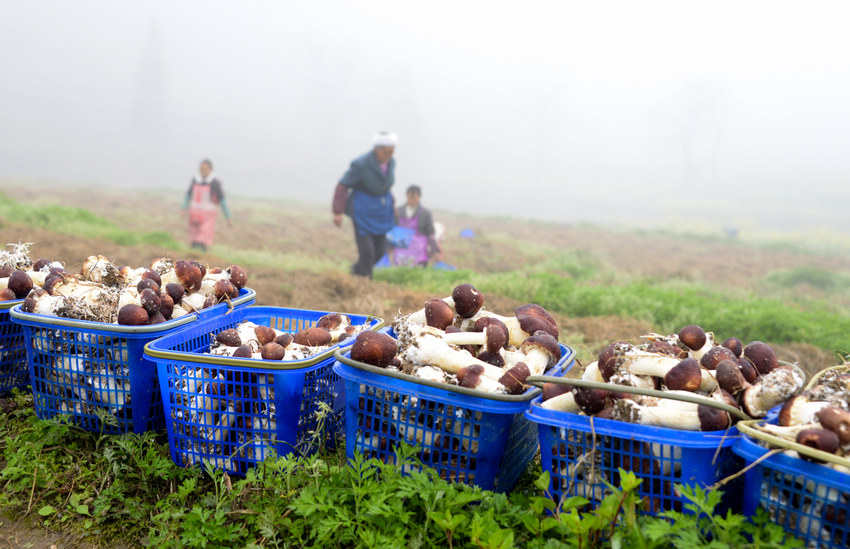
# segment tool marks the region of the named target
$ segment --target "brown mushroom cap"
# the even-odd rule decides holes
[[[166,319],[170,319],[173,313],[174,305],[173,299],[166,292],[160,292],[160,307],[159,311]]]
[[[457,314],[463,318],[469,318],[475,315],[484,304],[484,296],[479,292],[469,283],[465,283],[457,286],[453,289],[452,296]]]
[[[426,301],[424,308],[425,316],[427,325],[443,330],[454,322],[454,312],[450,306],[442,299],[435,299],[433,298]]]
[[[526,354],[533,348],[537,348],[545,352],[549,355],[549,366],[555,364],[561,357],[561,350],[557,340],[548,333],[538,333],[527,338],[523,343],[520,351]]]
[[[714,346],[701,357],[700,364],[707,369],[712,370],[716,369],[717,364],[723,360],[731,360],[736,362],[737,358],[731,350],[722,346]]]
[[[733,395],[736,395],[746,388],[749,384],[744,377],[737,362],[730,360],[722,360],[717,365],[715,371],[715,378],[719,387]]]
[[[505,386],[509,394],[520,394],[524,391],[526,378],[530,375],[530,371],[527,365],[523,362],[519,362],[505,372],[498,380],[503,386]]]
[[[0,266],[0,278],[8,278],[13,271],[15,270],[12,266],[8,264],[3,264],[5,265]]]
[[[791,426],[800,424],[799,417],[802,412],[802,407],[809,402],[809,398],[803,395],[796,395],[788,399],[783,405],[778,415],[777,421],[780,426]]]
[[[444,331],[447,333],[460,333],[462,330],[458,327],[453,325],[449,325],[448,327],[447,325]]]
[[[707,336],[703,328],[697,325],[688,325],[681,329],[678,334],[679,340],[685,345],[692,350],[699,350],[704,346],[707,340]]]
[[[238,289],[229,281],[225,280],[217,280],[214,286],[214,293],[216,300],[220,302],[229,299],[234,299],[238,297],[239,293]]]
[[[253,358],[253,353],[252,349],[249,345],[245,344],[246,345],[241,345],[233,352],[232,356],[240,358]]]
[[[238,347],[242,345],[242,342],[238,330],[231,328],[217,333],[215,337],[216,341],[224,345],[232,347]]]
[[[837,435],[842,446],[850,444],[850,412],[834,406],[829,406],[817,412],[815,415],[823,427],[833,432]]]
[[[742,356],[737,359],[737,363],[745,380],[749,383],[753,383],[758,379],[759,375],[753,364],[750,360],[743,356]]]
[[[36,287],[24,300],[24,301],[21,305],[21,310],[24,312],[33,313],[35,308],[37,304],[38,299],[48,294],[44,289]]]
[[[180,303],[182,299],[185,294],[185,289],[182,285],[174,283],[166,283],[165,290],[172,299],[175,304]]]
[[[486,341],[485,347],[487,351],[494,354],[498,354],[501,349],[507,346],[509,339],[509,335],[508,330],[504,324],[500,322],[501,323],[492,323],[487,325],[484,330]]]
[[[471,389],[477,388],[484,371],[484,367],[479,364],[472,364],[461,368],[457,371],[457,381],[459,386]]]
[[[275,330],[270,327],[266,326],[256,326],[253,330],[258,342],[263,346],[269,343],[274,341],[277,336]]]
[[[153,325],[163,323],[166,321],[165,317],[161,313],[158,309],[152,314],[150,316],[148,324]]]
[[[153,289],[156,293],[160,293],[160,287],[155,280],[147,278],[141,278],[137,284],[136,289],[140,293],[146,289]]]
[[[736,356],[736,357],[740,357],[743,351],[743,347],[742,343],[738,338],[734,337],[729,337],[720,344],[724,347],[731,350]]]
[[[142,306],[149,315],[153,315],[160,311],[159,310],[161,305],[161,299],[158,292],[151,288],[146,288],[141,291],[139,298]]]
[[[0,290],[0,301],[12,301],[18,299],[16,295],[12,290],[8,288],[3,288],[5,289]]]
[[[778,361],[774,352],[770,346],[760,341],[752,341],[743,350],[743,356],[750,360],[760,375],[764,375],[768,373],[778,366]]]
[[[700,431],[715,431],[725,429],[731,425],[731,421],[728,413],[717,408],[700,404],[697,409],[700,426]]]
[[[543,384],[542,391],[542,401],[545,401],[560,395],[570,392],[572,389],[570,386],[562,384],[548,382]]]
[[[683,359],[688,357],[688,353],[678,346],[670,344],[669,342],[662,340],[651,341],[647,346],[646,351],[652,353],[667,355],[676,358]]]
[[[46,266],[53,262],[48,259],[44,258],[40,258],[33,263],[31,267],[32,271],[38,272],[42,270]]]
[[[18,299],[22,299],[26,297],[33,288],[33,284],[32,280],[27,273],[21,270],[14,270],[9,276],[7,286],[15,295]]]
[[[612,393],[608,391],[600,389],[581,387],[575,387],[573,390],[575,402],[582,411],[588,415],[595,415],[605,408],[608,403],[608,399]]]
[[[229,267],[230,277],[230,282],[233,283],[236,288],[240,290],[247,284],[248,278],[247,271],[246,273],[245,269],[238,265],[232,265]]]
[[[559,331],[556,323],[549,313],[542,307],[536,304],[527,304],[516,308],[514,312],[521,329],[525,332],[532,335],[541,330],[547,333],[557,340],[559,336]]]
[[[283,360],[285,353],[285,349],[280,345],[272,341],[264,344],[261,350],[261,355],[264,360]]]
[[[830,453],[836,453],[839,447],[839,436],[831,430],[813,428],[803,430],[798,433],[796,439],[797,443],[819,450]],[[823,463],[821,460],[800,454],[800,458],[817,463]]]
[[[189,261],[181,260],[177,260],[174,266],[175,273],[178,279],[185,289],[190,292],[194,292],[201,288],[203,276],[199,265]]]
[[[504,367],[505,363],[504,359],[500,353],[491,353],[486,348],[479,353],[477,358],[483,362],[499,367]]]
[[[147,269],[142,273],[141,278],[144,280],[151,280],[156,283],[157,287],[161,287],[162,283],[160,274],[155,271],[151,269]]]
[[[372,331],[364,331],[359,334],[352,345],[350,359],[379,367],[385,368],[392,363],[395,356],[398,350],[396,340],[384,333]]]
[[[671,368],[664,377],[664,383],[668,389],[675,390],[694,391],[698,390],[702,382],[702,376],[700,366],[696,360],[692,358],[685,358],[676,365]]]
[[[323,328],[314,326],[305,329],[295,334],[294,338],[294,342],[299,345],[314,346],[321,346],[328,345],[332,342],[332,337],[329,331]]]
[[[619,349],[624,346],[627,347],[631,345],[624,341],[619,341],[607,345],[599,354],[597,360],[600,374],[606,382],[609,381],[610,377],[616,372],[620,355]]]
[[[293,334],[287,333],[279,335],[273,340],[277,343],[283,347],[286,348],[293,342],[294,338]]]
[[[145,325],[149,323],[150,318],[146,310],[141,306],[133,304],[126,304],[118,311],[118,324],[125,325]]]
[[[328,313],[319,318],[316,323],[316,326],[330,331],[336,329],[345,322],[342,314],[338,313]]]

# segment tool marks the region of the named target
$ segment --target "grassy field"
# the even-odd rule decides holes
[[[514,219],[473,217],[437,212],[447,227],[446,260],[459,270],[389,269],[378,271],[373,282],[347,274],[355,255],[351,228],[335,229],[325,207],[233,197],[235,228],[220,227],[217,244],[204,254],[185,246],[185,221],[178,213],[179,196],[152,190],[131,198],[110,190],[24,187],[0,184],[0,230],[6,242],[29,241],[35,256],[62,259],[72,271],[90,254],[102,254],[121,264],[141,265],[163,255],[194,257],[211,264],[240,263],[248,269],[258,304],[373,314],[387,318],[419,308],[428,297],[448,295],[455,284],[470,281],[485,294],[488,308],[508,314],[521,303],[537,302],[552,312],[561,327],[561,341],[576,348],[585,364],[610,340],[635,340],[647,332],[674,332],[685,324],[698,323],[722,339],[730,336],[771,343],[781,358],[798,363],[810,372],[835,364],[850,351],[850,259],[840,237],[810,242],[796,238],[781,240],[755,235],[734,240],[703,234],[616,230]],[[8,401],[2,425],[5,492],[2,501],[12,546],[57,541],[77,545],[108,543],[201,546],[204,537],[215,547],[230,539],[265,546],[327,545],[331,532],[378,536],[370,541],[391,545],[397,540],[389,515],[399,512],[389,493],[365,513],[368,489],[378,494],[381,483],[412,494],[434,479],[418,478],[408,484],[389,469],[347,496],[333,492],[353,482],[338,453],[302,464],[280,463],[277,474],[238,481],[172,466],[160,437],[131,437],[126,440],[82,434],[70,427],[36,421],[26,398]],[[438,483],[413,505],[408,519],[423,527],[416,536],[422,546],[445,546],[454,537],[458,547],[554,546],[554,531],[574,539],[581,528],[601,535],[584,546],[611,543],[589,524],[551,526],[551,535],[522,514],[542,504],[534,484],[539,464],[516,495],[502,499]],[[326,517],[315,499],[328,498],[347,512]],[[671,546],[674,534],[664,530],[657,540],[643,539],[644,547]],[[333,479],[335,489],[309,491],[319,477]],[[600,509],[594,517],[610,526],[612,510]],[[632,535],[649,524],[633,522],[621,535]],[[474,240],[457,236],[464,227],[476,231]],[[442,489],[446,501],[424,501]],[[470,502],[480,502],[475,513],[468,512]]]

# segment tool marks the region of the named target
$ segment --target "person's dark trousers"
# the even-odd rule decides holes
[[[382,258],[386,251],[386,238],[385,234],[377,235],[366,234],[364,235],[359,234],[355,225],[355,238],[359,256],[358,261],[352,266],[351,270],[352,274],[367,277],[371,279],[374,265]]]

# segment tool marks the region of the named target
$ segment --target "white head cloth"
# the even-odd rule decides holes
[[[384,131],[379,133],[375,134],[373,138],[373,146],[378,147],[396,147],[398,140],[398,136],[397,134]]]

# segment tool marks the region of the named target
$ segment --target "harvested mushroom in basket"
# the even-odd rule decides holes
[[[56,273],[65,273],[63,263],[43,258],[35,261],[31,260],[29,254],[30,243],[18,243],[16,244],[8,244],[9,250],[0,250],[0,302],[24,299],[33,289],[44,287],[46,278]]]

